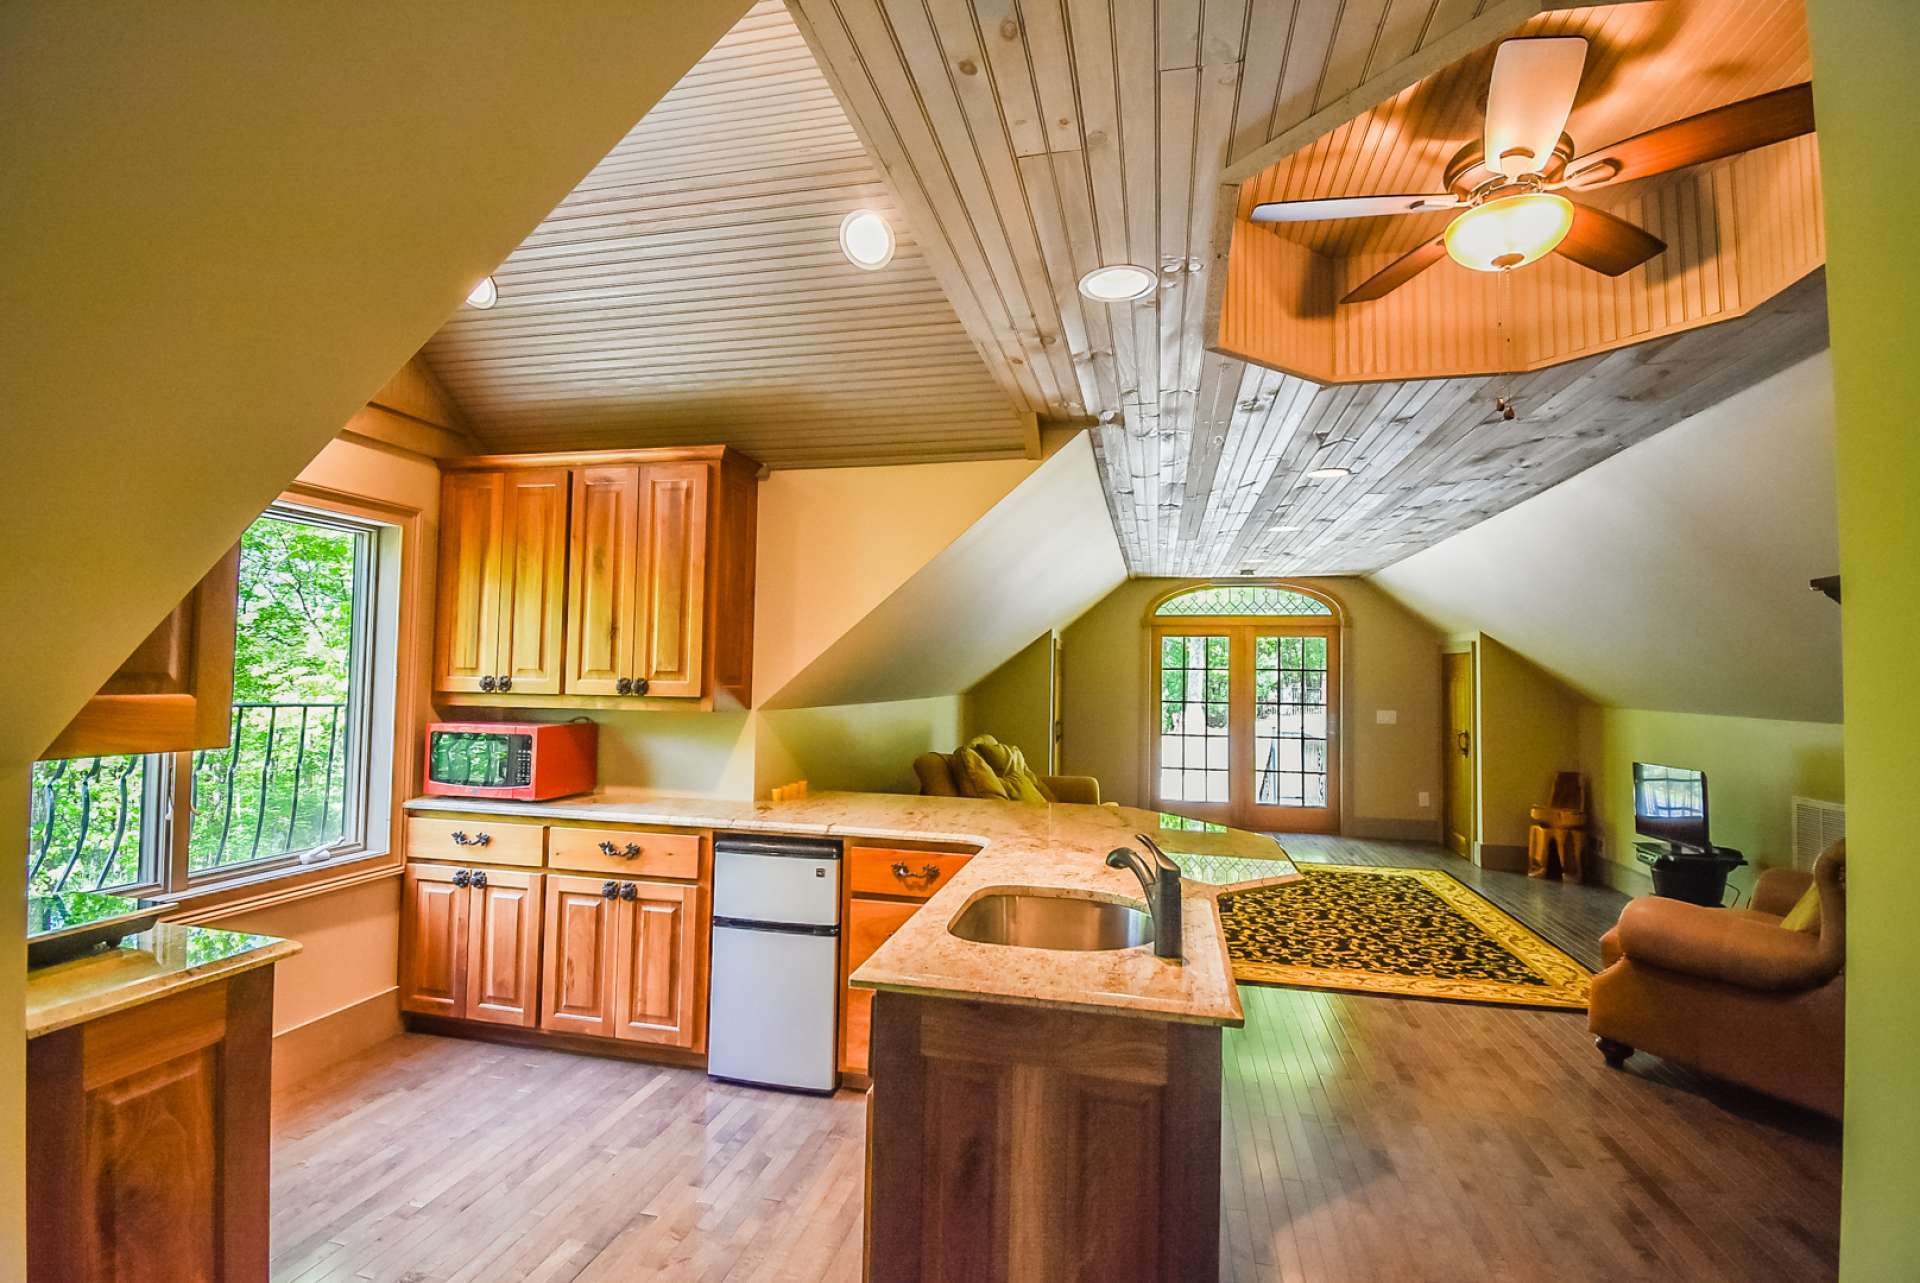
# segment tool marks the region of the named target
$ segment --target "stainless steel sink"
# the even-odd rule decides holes
[[[1153,923],[1148,914],[1127,905],[1042,894],[1001,893],[987,895],[967,906],[949,926],[950,933],[972,942],[1060,950],[1088,951],[1124,949],[1153,941]]]

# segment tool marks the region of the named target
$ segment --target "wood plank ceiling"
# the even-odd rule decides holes
[[[500,303],[490,312],[462,308],[425,347],[424,358],[489,450],[527,450],[728,442],[774,467],[873,464],[1019,455],[1028,447],[1030,424],[995,380],[912,234],[918,222],[903,216],[780,0],[761,0],[612,151],[495,272]],[[897,229],[897,251],[887,267],[869,273],[849,264],[837,244],[842,217],[860,207],[882,211]]]
[[[1387,564],[1515,503],[1825,345],[1824,286],[1818,272],[1738,321],[1508,378],[1439,379],[1325,387],[1207,350],[1207,290],[1232,225],[1237,184],[1399,95],[1434,120],[1434,139],[1363,128],[1357,141],[1382,157],[1353,195],[1402,180],[1395,159],[1417,168],[1475,132],[1485,78],[1449,65],[1484,62],[1486,47],[1529,22],[1591,25],[1598,31],[1595,132],[1575,132],[1583,142],[1604,143],[1639,110],[1663,120],[1745,95],[1729,86],[1798,74],[1805,47],[1799,0],[1677,0],[1534,16],[1565,5],[1517,0],[789,0],[803,30],[905,211],[930,265],[1014,405],[1052,419],[1091,421],[1116,528],[1133,574],[1358,573]],[[1161,289],[1136,305],[1093,305],[1076,293],[1077,278],[1098,264],[1131,261],[1160,271]],[[1348,249],[1374,251],[1416,231],[1382,227]],[[1731,33],[1717,50],[1679,38],[1689,26]],[[1518,420],[1500,421],[1491,398],[1509,387],[1522,407]],[[1354,162],[1327,145],[1306,175]],[[1337,464],[1353,474],[1316,482],[1306,472]]]

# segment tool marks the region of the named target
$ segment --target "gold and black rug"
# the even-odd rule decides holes
[[[1244,982],[1350,990],[1406,996],[1577,1009],[1586,1009],[1590,971],[1444,871],[1304,863],[1297,865],[1304,878],[1288,884],[1221,893],[1219,906],[1236,978]]]

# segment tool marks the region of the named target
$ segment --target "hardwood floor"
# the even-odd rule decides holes
[[[1621,1072],[1605,1069],[1578,1014],[1246,986],[1247,1028],[1227,1033],[1224,1052],[1223,1278],[1383,1283],[1390,1280],[1822,1280],[1837,1271],[1839,1127],[1642,1055]],[[801,1097],[712,1083],[696,1072],[408,1034],[369,1052],[276,1103],[274,1164],[274,1278],[285,1281],[362,1280],[857,1279],[860,1273],[864,1108],[861,1096]],[[1590,964],[1624,896],[1482,872],[1429,846],[1304,836],[1283,839],[1298,859],[1445,868]]]

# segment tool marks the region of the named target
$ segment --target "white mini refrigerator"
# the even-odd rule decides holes
[[[721,834],[715,838],[708,1059],[710,1076],[740,1083],[826,1093],[837,1088],[836,1022],[838,974],[841,843],[831,840]]]

